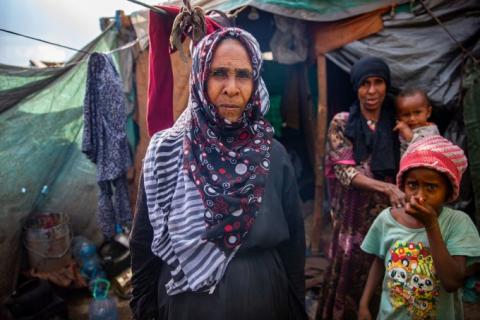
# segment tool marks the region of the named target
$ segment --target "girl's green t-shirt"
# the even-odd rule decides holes
[[[388,207],[380,213],[370,228],[361,246],[363,251],[377,256],[385,261],[385,273],[382,285],[381,305],[377,319],[463,319],[463,310],[461,298],[461,289],[451,294],[444,290],[436,274],[425,228],[412,229],[404,226],[394,219]],[[463,212],[446,207],[444,207],[438,219],[443,239],[451,256],[467,256],[467,264],[474,262],[480,257],[480,238],[477,230],[470,217]]]

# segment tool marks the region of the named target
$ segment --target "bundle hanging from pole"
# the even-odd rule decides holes
[[[171,48],[178,50],[183,61],[187,64],[187,57],[183,51],[182,40],[183,36],[191,38],[194,45],[206,35],[207,30],[205,20],[205,15],[204,11],[201,7],[197,6],[192,9],[189,0],[183,0],[183,5],[180,10],[173,23],[172,30],[170,37],[170,44]]]

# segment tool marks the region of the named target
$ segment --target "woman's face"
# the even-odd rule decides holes
[[[368,111],[375,111],[381,108],[385,97],[387,88],[384,79],[380,77],[373,76],[365,79],[362,83],[358,89],[357,94],[360,104],[362,108]]]
[[[240,119],[245,108],[251,97],[253,90],[253,84],[252,67],[249,56],[246,50],[239,41],[232,39],[226,39],[219,44],[214,54],[207,83],[207,94],[210,101],[217,109],[221,117],[231,122],[235,122]]]

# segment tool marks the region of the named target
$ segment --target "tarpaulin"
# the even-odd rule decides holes
[[[409,86],[417,86],[425,89],[434,107],[452,111],[459,107],[461,89],[461,67],[465,57],[457,44],[439,24],[419,5],[410,14],[404,13],[392,17],[385,15],[384,29],[378,33],[361,40],[346,45],[342,48],[328,53],[326,57],[348,73],[355,60],[368,55],[382,57],[389,65],[392,71],[392,85],[399,90]],[[453,36],[467,49],[478,57],[480,53],[480,13],[478,1],[472,0],[465,1],[443,1],[432,9],[433,13],[438,17]]]
[[[67,62],[68,67],[39,69],[4,66],[0,67],[0,106],[8,105],[0,115],[0,178],[2,182],[0,189],[0,257],[0,274],[9,276],[0,276],[0,299],[10,293],[14,287],[17,277],[20,258],[23,251],[21,237],[24,220],[33,211],[46,211],[63,212],[69,215],[73,234],[83,234],[99,244],[101,237],[96,223],[97,195],[98,191],[95,180],[95,167],[81,152],[83,117],[82,107],[85,91],[87,56],[80,52]],[[83,49],[94,51],[107,51],[114,47],[116,35],[114,29],[108,29]],[[11,103],[14,96],[20,97],[15,103]],[[6,89],[9,94],[4,95]]]
[[[200,6],[207,11],[213,9],[221,10],[226,12],[246,6],[250,6],[279,15],[303,20],[314,21],[334,21],[373,11],[383,7],[394,6],[404,3],[410,2],[410,0],[337,0],[333,1],[325,0],[190,0],[192,6]],[[182,0],[160,1],[165,4],[180,6],[182,5]]]
[[[464,82],[464,88],[466,91],[463,108],[465,128],[466,127],[470,175],[472,182],[474,194],[474,198],[476,211],[475,218],[476,225],[480,228],[480,67],[472,64],[468,69]]]
[[[311,25],[311,30],[313,34],[315,52],[317,55],[326,53],[333,50],[341,47],[356,40],[361,39],[376,33],[383,29],[383,24],[382,15],[388,10],[384,9],[381,9],[371,12],[352,18],[345,19],[333,22],[320,22]]]

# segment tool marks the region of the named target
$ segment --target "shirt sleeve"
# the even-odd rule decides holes
[[[455,211],[455,217],[450,224],[450,230],[448,235],[445,240],[447,249],[451,255],[466,256],[467,258],[467,264],[480,260],[480,237],[477,229],[468,215],[460,211]]]
[[[327,135],[326,155],[325,160],[326,175],[330,177],[334,176],[337,178],[338,173],[346,183],[349,183],[351,177],[352,169],[345,170],[341,168],[339,169],[335,169],[336,166],[354,167],[356,163],[353,156],[353,146],[350,140],[346,137],[344,133],[348,118],[348,113],[343,112],[335,115],[330,124]]]
[[[344,186],[348,187],[351,183],[353,179],[359,172],[359,171],[355,166],[351,165],[334,165],[334,170],[335,176],[340,183]]]
[[[130,237],[130,247],[132,274],[132,296],[130,303],[134,319],[156,319],[158,314],[157,297],[157,291],[158,281],[162,264],[161,259],[153,254],[151,250],[151,245],[153,237],[153,232],[148,215],[148,211],[144,186],[143,174],[140,179],[137,201],[132,231]]]
[[[361,245],[361,249],[365,252],[377,256],[382,259],[385,259],[386,252],[385,251],[385,247],[383,243],[384,218],[389,208],[387,208],[378,215],[369,229]]]

